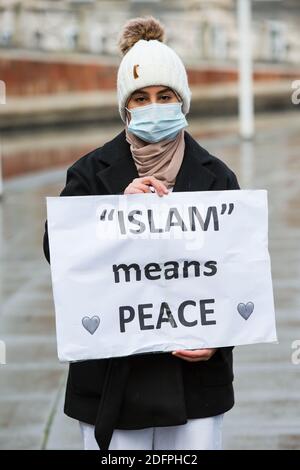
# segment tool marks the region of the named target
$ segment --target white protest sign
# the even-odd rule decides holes
[[[277,341],[271,273],[268,249],[268,223],[267,190],[227,190],[219,191],[174,192],[162,197],[154,193],[123,195],[47,197],[47,209],[52,281],[56,318],[58,356],[61,361],[71,361],[124,356],[149,352],[219,347]]]

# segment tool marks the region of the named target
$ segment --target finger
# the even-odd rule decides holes
[[[133,187],[141,190],[144,192],[151,192],[151,191],[148,185],[141,183],[135,183],[134,182]]]
[[[132,187],[128,188],[125,192],[125,194],[129,194],[144,193],[144,191],[134,187]]]
[[[174,352],[176,356],[177,355],[180,355],[185,357],[196,358],[206,358],[210,357],[211,353],[211,351],[207,349],[199,350],[179,350]]]
[[[132,184],[136,187],[140,185],[146,186],[149,190],[147,188],[147,192],[152,192],[149,187],[150,184],[159,195],[163,195],[166,190],[167,194],[169,192],[165,185],[157,179],[154,177],[149,177],[137,178],[133,180]]]
[[[189,350],[189,349],[180,350],[176,350],[175,352],[179,352],[183,354],[194,354],[194,353],[202,355],[205,354],[209,354],[213,352],[214,350],[212,349],[206,348],[203,348],[199,349],[193,349]]]
[[[169,192],[166,186],[161,182],[155,178],[154,177],[152,184],[152,185],[157,193],[160,195],[168,194]]]
[[[182,360],[189,362],[203,362],[208,360],[209,359],[199,358],[190,358],[185,356],[177,355],[175,356]]]
[[[158,193],[159,195],[168,194],[169,191],[168,190],[166,186],[160,181],[157,178],[153,177],[144,177],[142,180],[143,183],[146,183],[151,184]]]

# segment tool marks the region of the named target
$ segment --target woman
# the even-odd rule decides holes
[[[120,49],[124,55],[118,71],[117,86],[120,114],[126,128],[109,142],[79,159],[68,169],[66,184],[60,196],[81,195],[130,194],[154,191],[160,198],[170,191],[188,191],[240,189],[235,174],[220,160],[210,154],[197,143],[185,129],[188,124],[185,117],[189,110],[191,94],[184,65],[176,53],[163,43],[164,31],[160,23],[152,17],[133,19],[126,24],[119,40]],[[221,449],[222,415],[234,405],[232,359],[232,347],[227,348],[174,351],[170,353],[143,354],[128,357],[94,360],[70,363],[64,410],[67,415],[80,421],[85,449]],[[46,220],[45,226],[44,249],[46,258],[50,262]]]

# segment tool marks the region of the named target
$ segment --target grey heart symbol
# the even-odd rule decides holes
[[[240,315],[246,320],[250,317],[254,310],[254,303],[252,302],[248,302],[247,304],[241,303],[238,304],[237,309]]]
[[[82,324],[85,329],[91,334],[93,335],[98,328],[100,323],[100,319],[98,316],[94,316],[91,318],[86,316],[82,318]]]

